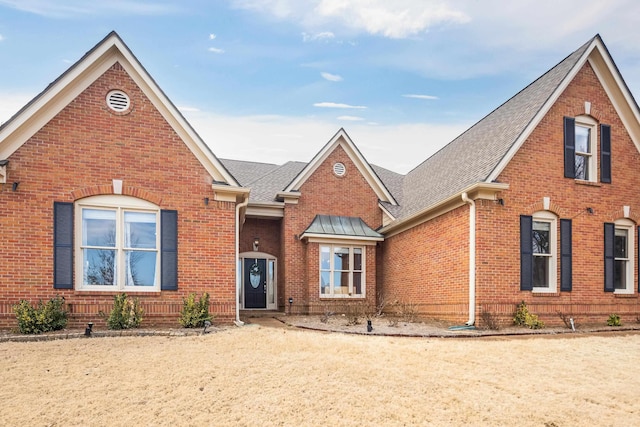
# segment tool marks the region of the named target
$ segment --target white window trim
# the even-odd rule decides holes
[[[635,225],[631,220],[625,219],[620,219],[615,221],[615,229],[623,229],[627,231],[627,248],[626,283],[626,289],[614,289],[614,293],[621,294],[633,294],[635,287],[634,268],[635,250],[634,252],[635,244]]]
[[[160,279],[161,267],[160,263],[161,257],[160,245],[161,239],[160,208],[154,204],[134,197],[121,195],[98,195],[79,200],[75,203],[74,236],[74,265],[75,271],[74,288],[79,291],[122,292],[159,292],[161,288]],[[154,286],[125,286],[125,268],[117,269],[116,285],[85,285],[82,250],[82,212],[84,208],[95,209],[106,209],[111,210],[116,209],[116,236],[117,266],[125,266],[124,254],[123,231],[124,211],[132,211],[156,213],[156,268],[154,282]]]
[[[321,299],[335,298],[354,299],[359,299],[366,298],[366,245],[335,244],[321,243],[318,247],[319,252],[318,257],[318,292]],[[333,256],[335,248],[349,248],[349,265],[353,266],[354,249],[360,249],[362,253],[362,266],[360,271],[361,275],[361,282],[362,294],[353,294],[353,267],[349,271],[349,293],[345,294],[334,294],[335,287],[333,282],[335,269]],[[330,247],[330,266],[329,270],[322,270],[322,247]],[[322,294],[322,271],[329,271],[330,283],[330,294]]]
[[[550,241],[549,270],[549,287],[533,287],[532,292],[535,293],[556,293],[558,288],[557,265],[557,248],[558,244],[557,235],[557,226],[558,224],[556,215],[548,211],[540,211],[532,214],[532,222],[546,222],[550,224]],[[533,256],[541,256],[534,253]]]
[[[575,155],[584,155],[588,157],[588,167],[589,173],[586,180],[578,180],[590,182],[597,182],[599,173],[598,166],[598,147],[599,143],[597,122],[589,116],[579,116],[575,118],[575,126],[585,127],[590,129],[590,143],[591,151],[590,153],[586,153],[575,151]]]

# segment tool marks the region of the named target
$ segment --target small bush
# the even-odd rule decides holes
[[[607,325],[617,327],[622,325],[620,316],[616,314],[610,314],[607,321]]]
[[[538,319],[538,316],[530,313],[524,301],[522,301],[517,307],[516,312],[514,318],[514,324],[521,326],[525,326],[531,329],[539,329],[544,328],[544,323]]]
[[[328,323],[330,317],[334,315],[334,312],[330,311],[328,307],[326,306],[325,305],[323,313],[320,318],[320,321],[323,323]]]
[[[205,292],[196,302],[196,293],[191,293],[187,298],[183,298],[183,307],[180,314],[179,323],[186,328],[199,328],[204,326],[206,321],[211,321],[212,317],[209,313],[209,295]]]
[[[27,334],[35,334],[64,329],[67,324],[68,313],[64,308],[64,297],[57,296],[44,303],[40,300],[35,308],[27,300],[21,300],[18,304],[13,306],[13,311],[15,312],[20,333]]]
[[[125,293],[124,293],[114,296],[114,305],[107,319],[107,325],[109,329],[115,330],[119,330],[139,327],[142,321],[144,312],[140,305],[139,300],[136,298],[129,299]]]
[[[490,312],[483,309],[481,312],[481,317],[483,325],[490,330],[499,330],[500,328],[500,324],[498,319],[496,315],[495,314]]]

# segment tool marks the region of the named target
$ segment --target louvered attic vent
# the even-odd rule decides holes
[[[345,175],[346,171],[345,165],[343,163],[337,162],[339,163],[335,163],[333,167],[333,171],[335,175],[341,177]]]
[[[130,100],[126,93],[119,90],[113,90],[108,93],[106,101],[108,106],[113,110],[117,112],[121,112],[125,111],[129,108],[130,104]]]

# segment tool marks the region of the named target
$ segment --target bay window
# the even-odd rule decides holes
[[[320,297],[363,297],[365,293],[364,260],[364,247],[335,245],[320,245]]]

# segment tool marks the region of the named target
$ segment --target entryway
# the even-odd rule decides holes
[[[273,310],[277,309],[277,301],[276,258],[266,253],[249,252],[240,254],[241,263],[242,267],[241,308],[246,309],[262,309]]]

